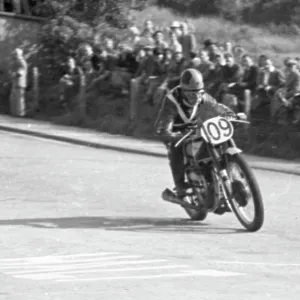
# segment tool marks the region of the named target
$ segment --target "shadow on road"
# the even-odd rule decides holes
[[[18,226],[28,226],[37,228],[62,229],[85,229],[92,228],[96,229],[128,231],[175,232],[191,232],[207,234],[230,234],[245,233],[246,231],[242,229],[230,228],[214,227],[202,222],[197,222],[185,219],[148,218],[122,217],[94,217],[77,217],[55,218],[15,219],[17,220],[0,220],[0,226],[9,226],[13,225]]]

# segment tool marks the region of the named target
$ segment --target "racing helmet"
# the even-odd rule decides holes
[[[191,68],[184,71],[181,76],[180,82],[180,86],[186,99],[185,99],[188,105],[191,106],[195,105],[198,101],[202,99],[202,96],[204,92],[204,88],[203,77],[201,73],[197,70]]]

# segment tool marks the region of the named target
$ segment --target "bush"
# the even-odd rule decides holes
[[[92,45],[102,40],[105,35],[113,38],[118,42],[125,34],[125,28],[130,24],[128,0],[81,0],[75,5],[73,0],[60,1],[56,0],[46,0],[35,7],[35,15],[48,17],[48,21],[40,32],[40,46],[37,55],[37,61],[40,71],[40,84],[43,91],[41,102],[45,104],[45,111],[51,106],[51,110],[55,109],[58,105],[57,89],[52,89],[58,82],[64,72],[64,67],[68,56],[76,57],[76,52],[80,44],[85,43]]]
[[[217,13],[217,9],[215,4],[216,0],[184,0],[186,1],[178,0],[158,0],[156,4],[160,7],[169,8],[173,10],[173,12],[193,16],[197,16],[205,14],[213,14]]]
[[[177,14],[186,15],[193,17],[197,17],[203,15],[215,15],[231,21],[240,22],[244,21],[245,22],[255,24],[261,24],[263,25],[273,23],[277,25],[285,24],[292,25],[300,25],[300,5],[299,1],[291,0],[271,0],[267,1],[263,0],[184,0],[158,0],[157,3],[159,7],[169,8]]]

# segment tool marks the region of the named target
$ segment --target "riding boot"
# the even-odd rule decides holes
[[[185,193],[186,186],[185,185],[185,180],[184,159],[183,150],[182,146],[180,146],[176,148],[174,144],[170,144],[168,148],[168,156],[171,170],[174,182],[176,188],[177,194],[179,197]]]

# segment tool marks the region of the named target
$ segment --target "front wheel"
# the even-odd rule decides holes
[[[253,172],[243,156],[237,154],[228,157],[228,164],[227,171],[232,184],[232,191],[231,189],[232,196],[228,197],[229,202],[233,211],[237,218],[240,222],[248,231],[253,232],[258,231],[262,226],[264,222],[264,207],[260,190],[259,186]],[[251,208],[252,213],[248,213]]]

